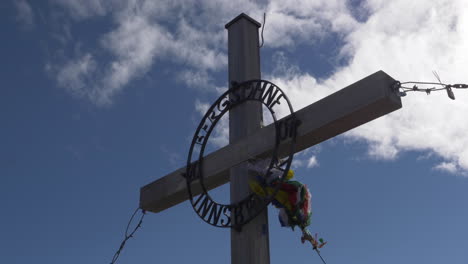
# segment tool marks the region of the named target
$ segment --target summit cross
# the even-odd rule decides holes
[[[393,88],[395,80],[381,70],[294,113],[295,117],[301,123],[297,128],[295,152],[299,152],[342,133],[401,108],[402,104],[400,98]],[[247,159],[254,157],[266,157],[273,151],[276,131],[273,123],[262,128],[262,103],[249,101],[229,111],[229,145],[205,156],[203,166],[205,187],[209,190],[230,182],[230,190],[231,202],[237,202],[250,193],[247,181]],[[228,31],[228,51],[229,83],[260,79],[260,60],[258,30],[261,24],[243,13],[224,26]],[[270,264],[269,248],[268,217],[267,210],[263,210],[258,216],[243,226],[241,230],[231,229],[231,264]],[[156,213],[160,212],[189,199],[186,180],[184,176],[187,167],[183,167],[142,187],[140,191],[140,209]],[[198,195],[203,191],[196,179],[191,185],[192,196]],[[279,147],[279,156],[285,156],[287,151],[285,146],[286,142],[282,142]]]

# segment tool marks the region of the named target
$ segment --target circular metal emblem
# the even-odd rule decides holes
[[[295,117],[291,103],[282,90],[271,82],[263,80],[252,80],[237,84],[233,84],[229,90],[220,96],[208,110],[202,119],[194,135],[189,151],[185,176],[191,204],[195,211],[205,222],[218,227],[232,227],[239,229],[265,209],[268,204],[273,200],[279,188],[279,184],[262,196],[252,193],[237,203],[223,204],[214,201],[208,192],[207,181],[204,176],[204,153],[210,136],[221,117],[229,111],[247,101],[259,101],[270,111],[275,131],[275,136],[272,150],[268,151],[269,155],[269,164],[262,174],[256,176],[266,179],[274,173],[278,175],[281,181],[285,179],[293,160],[296,131],[299,122]],[[274,110],[281,105],[285,106],[291,112],[288,117],[278,120]]]

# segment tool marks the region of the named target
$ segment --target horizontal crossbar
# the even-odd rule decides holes
[[[303,150],[396,110],[402,107],[401,99],[392,88],[395,80],[381,70],[296,112],[296,118],[302,122],[297,131],[296,152]],[[212,189],[229,182],[229,168],[252,157],[264,157],[269,155],[274,147],[275,137],[275,130],[274,123],[260,129],[248,137],[237,142],[226,146],[204,157],[204,182],[207,189]],[[140,193],[140,207],[145,210],[153,212],[159,212],[189,199],[185,179],[182,175],[187,168],[183,167],[141,188]],[[279,148],[279,156],[286,155],[288,141],[283,141]],[[194,181],[192,186],[193,196],[198,195],[201,190],[198,181]]]

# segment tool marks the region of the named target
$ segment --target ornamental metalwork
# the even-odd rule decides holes
[[[208,140],[216,125],[227,112],[245,102],[250,101],[261,102],[269,112],[272,118],[275,131],[274,147],[271,153],[269,165],[264,174],[260,176],[265,178],[272,174],[272,170],[280,171],[280,177],[283,182],[292,164],[297,129],[299,122],[295,117],[291,103],[283,91],[277,85],[265,80],[252,80],[241,83],[233,83],[230,89],[220,96],[208,110],[202,119],[193,137],[188,156],[185,175],[190,201],[195,212],[206,222],[214,226],[239,229],[262,212],[273,199],[277,192],[279,185],[265,197],[261,197],[253,193],[236,203],[226,204],[219,203],[213,200],[205,186],[203,169],[204,155]],[[287,117],[277,121],[276,110],[281,105],[285,105],[291,114]],[[196,191],[194,185],[201,186],[201,194],[195,195]],[[285,153],[279,153],[279,145]]]

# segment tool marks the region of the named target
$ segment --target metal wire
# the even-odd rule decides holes
[[[311,243],[312,247],[313,250],[316,251],[319,256],[324,264],[326,264],[326,263],[323,257],[321,256],[319,248],[323,247],[328,242],[324,242],[322,238],[321,239],[317,239],[317,234],[315,234],[315,239],[312,235],[307,228],[300,228],[302,229],[302,233],[301,242],[304,243],[305,241],[309,241]],[[319,243],[320,241],[320,245]]]
[[[446,90],[447,94],[450,99],[455,100],[455,96],[451,88],[458,89],[467,89],[468,85],[464,84],[452,84],[454,85],[442,83],[441,79],[437,72],[433,71],[432,73],[439,82],[438,83],[430,82],[420,82],[410,81],[401,83],[397,80],[394,86],[396,92],[397,90],[400,97],[407,96],[407,92],[424,92],[428,95],[433,91],[437,91]],[[418,85],[433,85],[434,87],[423,88],[423,89],[419,88]],[[403,86],[407,84],[411,84],[414,86],[412,87]]]
[[[258,47],[261,48],[262,48],[264,44],[264,38],[263,34],[266,21],[266,13],[264,13],[263,20],[262,28],[261,33],[261,39],[262,41],[260,46]]]
[[[136,231],[140,228],[144,217],[146,212],[143,209],[141,210],[142,214],[138,223],[129,235],[129,232],[128,234],[130,226],[135,216],[140,208],[137,208],[132,215],[127,225],[125,233],[125,237],[123,241],[121,243],[119,247],[119,248],[114,255],[110,264],[112,264],[116,263],[116,262],[119,257],[121,252],[125,246],[125,242],[126,243],[128,239],[132,238]]]
[[[429,95],[431,92],[436,91],[446,90],[450,98],[454,100],[455,98],[452,89],[468,89],[468,84],[446,84],[441,82],[437,83],[433,82],[421,82],[413,81],[401,82],[397,81],[395,84],[395,89],[399,94],[401,96],[405,96],[409,92],[424,92]],[[428,86],[430,87],[420,88],[420,86]],[[435,74],[440,82],[437,73]],[[411,88],[408,84],[413,86]]]
[[[319,250],[317,249],[314,250],[316,251],[318,255],[321,259],[324,264],[327,264],[321,255]]]
[[[120,244],[119,248],[114,255],[110,264],[115,264],[117,261],[128,240],[133,237],[133,236],[138,229],[141,228],[142,223],[146,212],[145,210],[141,209],[142,214],[138,222],[138,223],[133,230],[129,234],[129,229],[132,222],[140,208],[137,208],[132,215],[127,225],[125,232],[125,236],[124,240]],[[314,249],[324,264],[327,264],[323,257],[321,255],[319,249],[315,247]]]

